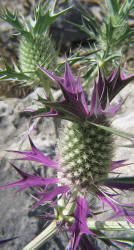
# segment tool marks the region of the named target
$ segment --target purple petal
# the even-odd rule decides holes
[[[124,217],[130,222],[133,224],[134,224],[134,219],[131,217],[134,216],[134,211],[132,210],[131,210],[124,208],[120,207],[119,209],[118,207],[118,211],[108,218],[106,219],[110,220],[117,217]]]
[[[43,165],[48,166],[53,168],[57,168],[57,164],[47,156],[44,156],[42,152],[41,154],[41,151],[38,150],[33,143],[30,137],[29,138],[31,146],[31,151],[27,152],[28,151],[20,151],[10,150],[9,152],[17,153],[23,155],[24,155],[24,157],[15,159],[16,160],[26,160],[38,162],[43,163]]]
[[[130,164],[125,164],[123,163],[127,160],[121,160],[119,161],[112,161],[111,165],[109,167],[110,172],[111,171],[120,167],[123,167],[128,165]]]
[[[126,183],[117,183],[110,181],[112,182],[104,182],[103,184],[106,186],[110,188],[116,188],[122,190],[134,190],[134,183],[132,184],[127,183],[129,184]]]
[[[53,109],[52,108],[49,112],[45,112],[40,114],[39,116],[42,117],[59,117],[59,114]]]
[[[40,197],[40,198],[32,207],[32,209],[38,206],[42,203],[46,202],[47,201],[53,201],[53,200],[57,195],[62,194],[62,195],[68,191],[69,189],[69,187],[67,186],[57,186],[59,187],[54,187],[51,191],[37,192],[37,193]]]
[[[53,74],[47,70],[42,67],[43,66],[37,65],[49,78],[53,80],[56,85],[59,85],[57,84],[58,82],[58,77],[57,77]]]
[[[12,166],[18,173],[22,178],[19,180],[18,181],[7,184],[0,186],[0,190],[1,189],[10,187],[19,186],[21,187],[16,191],[20,191],[28,187],[33,186],[45,186],[50,184],[53,185],[51,184],[55,184],[59,181],[58,180],[57,178],[44,178],[40,176],[35,175],[31,175],[26,173],[19,169],[13,164],[11,164]]]
[[[110,104],[110,103],[115,96],[131,81],[134,79],[134,74],[127,76],[124,75],[124,69],[120,74],[120,67],[116,68],[110,74],[107,78],[103,77],[99,69],[98,75],[98,79],[96,84],[97,88],[97,94],[95,98],[95,93],[94,95],[94,99],[96,98],[96,106],[98,101],[99,107],[98,105],[98,110],[101,105],[101,112],[113,114],[117,111],[122,103],[116,104],[113,108]]]
[[[134,74],[133,74],[126,76],[124,75],[125,69],[122,70],[122,72],[120,72],[120,67],[117,68],[119,69],[114,69],[112,74],[106,79],[105,80],[106,84],[108,88],[108,92],[110,101],[123,89],[126,85],[134,79]],[[104,98],[104,94],[105,94],[104,92],[103,96]]]
[[[98,191],[97,194],[98,198],[101,200],[103,209],[104,211],[104,205],[107,204],[111,207],[114,212],[116,212],[118,209],[116,205],[110,200],[111,199],[107,197],[109,196],[105,196],[101,191]]]
[[[107,78],[107,82],[112,82],[114,79],[116,75],[117,77],[115,78],[118,78],[119,72],[117,75],[117,71],[120,72],[120,66],[117,70],[117,68],[114,68],[112,72],[111,72]]]
[[[75,94],[81,92],[81,85],[79,89],[79,85],[77,88],[77,82],[74,77],[69,66],[68,62],[66,60],[65,69],[64,80],[62,84],[64,86],[65,90],[72,94]]]
[[[98,95],[100,100],[101,98],[103,93],[104,87],[104,81],[99,67],[98,78]]]
[[[101,101],[101,96],[103,92],[103,86],[104,84],[102,83],[103,81],[99,70],[99,79],[98,83],[95,82],[93,91],[91,99],[90,116],[93,115],[97,116],[97,115],[105,113],[108,114],[112,114],[112,115],[116,113],[120,107],[122,103],[122,102],[119,103],[113,106],[111,105],[109,100],[109,96],[107,95],[106,103],[104,106],[102,100]]]
[[[90,115],[90,116],[95,115],[96,116],[101,113],[101,105],[98,92],[98,86],[96,82],[95,82],[92,94],[91,100]]]
[[[67,112],[69,112],[76,116],[80,119],[84,119],[84,121],[89,114],[88,107],[85,98],[84,92],[83,92],[80,80],[80,78],[79,76],[76,80],[73,76],[68,63],[67,60],[65,66],[65,71],[64,78],[54,76],[54,75],[41,67],[40,67],[43,71],[45,73],[55,82],[59,84],[61,88],[65,98],[63,102],[65,109],[66,107]],[[56,111],[56,106],[55,109]]]
[[[57,77],[51,73],[41,67],[39,68],[46,74],[57,84],[59,84],[62,90],[64,97],[62,104],[64,108],[62,110],[57,107],[58,102],[48,104],[48,107],[53,107],[53,112],[51,111],[47,113],[42,114],[42,116],[54,116],[61,117],[65,119],[73,121],[73,117],[83,120],[90,118],[88,117],[94,115],[96,116],[100,114],[115,114],[120,107],[122,102],[119,103],[113,106],[110,103],[111,101],[119,92],[125,86],[134,78],[134,74],[126,77],[124,75],[124,71],[120,72],[120,68],[113,70],[109,76],[105,79],[99,69],[98,74],[98,78],[97,83],[95,82],[93,91],[91,99],[91,103],[90,112],[88,110],[88,105],[87,105],[80,81],[80,77],[75,79],[70,69],[68,62],[66,60],[65,68],[65,72],[64,77]]]
[[[105,196],[102,192],[99,191],[97,194],[99,199],[101,200],[103,208],[104,210],[104,205],[105,203],[109,205],[112,209],[114,211],[113,215],[106,219],[108,220],[118,217],[125,216],[125,218],[129,221],[134,224],[134,219],[130,216],[134,216],[134,211],[127,208],[122,207],[123,205],[126,206],[130,206],[130,208],[133,204],[134,205],[133,203],[130,204],[120,203],[112,198],[111,200],[111,196],[110,194]]]
[[[79,243],[79,246],[81,250],[90,250],[88,249],[93,250],[97,250],[99,249],[95,247],[90,241],[90,239],[88,239],[87,235],[82,235]]]
[[[79,243],[80,239],[82,235],[82,234],[86,234],[95,235],[88,229],[87,222],[88,209],[87,200],[85,198],[78,196],[76,199],[76,206],[73,214],[74,218],[74,221],[72,225],[69,229],[69,230],[72,234],[72,237],[70,241],[69,248],[70,249],[76,250]]]
[[[106,106],[104,110],[101,111],[108,114],[115,114],[119,109],[123,102],[122,101],[119,103],[115,105],[111,105],[108,99],[107,102]]]

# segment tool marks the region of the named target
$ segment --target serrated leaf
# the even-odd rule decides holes
[[[120,50],[117,50],[113,52],[113,51],[108,55],[107,56],[104,60],[104,62],[107,62],[114,59],[118,57],[121,57],[122,55],[122,49],[118,49]]]
[[[83,21],[83,24],[77,24],[73,22],[69,21],[66,21],[70,24],[71,24],[77,28],[78,28],[88,34],[90,38],[95,39],[96,41],[96,37],[95,34],[91,31],[90,30]]]
[[[80,13],[81,13],[83,18],[87,21],[92,28],[94,28],[95,31],[97,31],[95,32],[99,34],[100,32],[100,25],[98,21],[97,23],[97,18],[96,17],[92,17],[86,10],[80,9],[79,8]]]
[[[33,28],[33,34],[37,34],[41,35],[46,29],[47,27],[55,21],[55,19],[59,17],[59,16],[67,11],[72,8],[72,6],[61,11],[59,13],[53,14],[53,10],[55,5],[55,1],[54,3],[51,7],[51,8],[46,10],[45,12],[44,9],[45,8],[47,3],[45,3],[43,7],[40,2],[39,6],[35,12],[35,18],[36,16],[35,25]]]
[[[95,50],[90,51],[92,52],[87,52],[82,54],[79,56],[74,55],[69,57],[68,60],[70,66],[71,66],[77,62],[82,62],[80,61],[84,62],[89,61],[89,57],[92,55],[96,54],[98,51],[101,51],[97,49]],[[64,62],[62,63],[60,64],[63,65],[66,63]]]
[[[0,70],[0,80],[14,80],[12,79],[21,80],[29,80],[29,77],[25,74],[22,72],[16,72],[6,61],[5,64],[6,69],[4,70]]]
[[[18,14],[17,10],[15,10],[13,14],[7,9],[4,10],[6,11],[2,14],[0,14],[0,18],[7,22],[11,25],[19,32],[26,37],[32,39],[32,38],[29,32],[24,29],[23,24],[19,21]]]
[[[59,112],[59,116],[58,117],[72,121],[78,121],[78,119],[70,112],[72,111],[67,110],[67,106],[63,104],[61,106],[61,103],[53,102],[48,103],[48,102],[44,100],[41,102],[45,105],[45,109],[41,108],[43,109],[39,109],[33,112],[32,111],[32,116],[34,117],[43,116],[43,113],[45,113],[47,108],[52,108],[58,112]],[[41,101],[39,98],[38,101]],[[62,116],[63,114],[63,118]],[[51,115],[50,116],[51,118]]]

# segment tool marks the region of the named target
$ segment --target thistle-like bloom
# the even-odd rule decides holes
[[[70,8],[65,9],[57,13],[54,13],[55,6],[57,2],[48,0],[43,3],[40,0],[38,6],[34,9],[34,13],[30,17],[26,18],[21,14],[20,16],[16,9],[13,13],[6,9],[0,15],[0,19],[1,19],[9,23],[17,32],[19,36],[18,57],[19,61],[17,66],[14,62],[14,67],[12,67],[5,62],[5,69],[0,69],[0,81],[4,79],[11,81],[15,79],[20,81],[20,85],[33,86],[42,85],[47,95],[50,90],[50,85],[44,77],[44,74],[37,68],[37,64],[39,64],[46,68],[50,70],[54,70],[56,65],[58,53],[56,52],[54,43],[50,37],[49,32],[49,27],[61,14],[70,9]]]
[[[63,128],[58,143],[58,156],[56,162],[45,156],[38,150],[30,138],[31,149],[29,152],[25,151],[12,151],[21,155],[17,160],[26,160],[40,162],[42,165],[54,168],[57,172],[57,176],[49,178],[27,174],[22,171],[13,165],[21,177],[19,181],[1,186],[3,188],[14,186],[19,186],[19,191],[30,186],[38,187],[36,194],[39,199],[33,206],[34,208],[42,203],[48,202],[55,206],[57,225],[69,231],[71,235],[71,239],[68,248],[76,250],[80,239],[84,234],[91,235],[96,235],[88,228],[87,221],[87,217],[93,217],[94,213],[89,208],[88,198],[90,194],[96,196],[102,203],[103,209],[105,204],[109,206],[113,211],[111,218],[119,216],[125,216],[130,222],[134,223],[133,217],[134,213],[131,208],[134,204],[126,204],[115,200],[114,196],[117,196],[117,192],[114,191],[114,188],[121,190],[129,190],[134,189],[134,183],[127,184],[120,181],[116,182],[113,180],[108,179],[108,174],[114,170],[125,165],[125,160],[116,161],[112,161],[113,151],[113,139],[110,129],[110,123],[108,119],[109,115],[114,115],[122,103],[112,106],[111,102],[117,93],[130,81],[134,78],[134,75],[126,77],[118,70],[114,71],[106,80],[99,71],[98,81],[95,82],[91,99],[90,107],[88,107],[80,81],[80,77],[74,78],[70,70],[68,63],[66,62],[65,74],[64,77],[57,77],[43,68],[41,68],[54,82],[55,84],[59,84],[64,96],[63,100],[57,102],[53,102],[39,98],[50,110],[50,111],[41,113],[37,112],[40,116],[50,116],[63,118],[69,121]],[[102,129],[100,125],[109,129]],[[62,217],[62,220],[58,219]]]

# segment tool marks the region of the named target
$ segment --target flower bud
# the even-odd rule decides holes
[[[31,83],[40,84],[46,81],[47,78],[44,75],[37,67],[38,64],[52,71],[55,69],[56,62],[57,56],[54,46],[54,44],[51,40],[47,33],[44,34],[46,35],[36,36],[33,38],[29,39],[25,37],[22,37],[20,41],[19,50],[19,58],[20,66],[21,70],[27,74],[31,79]]]

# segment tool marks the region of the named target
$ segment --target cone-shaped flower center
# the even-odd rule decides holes
[[[21,70],[24,72],[33,72],[31,73],[27,73],[28,77],[29,75],[31,79],[31,81],[35,81],[40,83],[41,80],[44,79],[44,74],[37,68],[37,64],[39,64],[48,69],[53,70],[55,67],[56,60],[57,56],[56,51],[55,51],[53,42],[50,39],[47,33],[43,36],[38,36],[32,39],[31,40],[24,37],[20,40],[19,51],[19,58]]]
[[[110,162],[112,157],[113,150],[112,141],[112,135],[108,132],[103,130],[88,123],[68,123],[61,134],[61,137],[59,141],[59,158],[60,172],[58,177],[61,178],[61,183],[65,183],[69,185],[74,185],[78,187],[80,191],[85,191],[91,189],[92,184],[94,184],[98,182],[100,178],[108,176]],[[108,126],[108,122],[104,118],[103,121],[101,119],[101,124]]]

